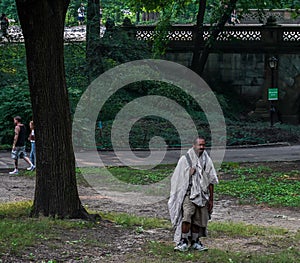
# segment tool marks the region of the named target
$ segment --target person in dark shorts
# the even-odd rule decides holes
[[[21,123],[21,117],[17,115],[14,119],[15,128],[14,133],[14,137],[11,155],[11,158],[15,160],[14,161],[15,169],[11,172],[8,173],[12,175],[14,174],[18,174],[18,159],[21,158],[25,160],[30,166],[28,170],[32,171],[36,168],[35,167],[27,156],[25,149],[26,128],[24,124]]]
[[[84,24],[85,14],[85,10],[84,5],[82,2],[81,5],[78,9],[77,11],[78,15],[78,25],[82,25]]]

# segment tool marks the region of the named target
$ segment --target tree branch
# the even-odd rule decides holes
[[[238,0],[230,0],[228,4],[224,6],[224,12],[222,16],[216,26],[213,27],[211,31],[211,35],[206,44],[202,52],[199,63],[198,64],[196,72],[200,75],[202,75],[210,52],[220,32],[223,31],[224,27],[230,16],[235,7]]]

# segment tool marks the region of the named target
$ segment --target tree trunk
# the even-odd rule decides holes
[[[211,35],[204,48],[201,54],[200,60],[198,62],[196,61],[193,62],[199,64],[195,66],[195,72],[201,76],[203,73],[208,57],[212,47],[216,40],[220,32],[223,31],[224,27],[230,16],[235,7],[238,0],[230,0],[227,6],[228,7],[224,7],[224,13],[215,27],[214,25],[211,31]],[[199,43],[195,42],[196,46],[201,44],[201,42]],[[201,2],[201,0],[200,0],[200,4]]]
[[[97,77],[101,73],[103,72],[101,59],[94,55],[98,54],[99,50],[100,32],[100,5],[99,0],[88,0],[87,14],[86,45],[86,51],[87,71],[90,82]]]
[[[88,216],[80,201],[77,188],[75,172],[75,159],[73,149],[71,133],[71,120],[68,95],[65,78],[64,61],[64,44],[63,40],[65,16],[69,2],[68,0],[16,0],[19,17],[24,36],[27,60],[27,69],[36,135],[37,164],[36,173],[36,183],[32,216],[37,216],[42,213],[42,215],[63,218],[87,218]]]
[[[196,72],[198,71],[199,66],[199,62],[201,51],[201,45],[203,41],[203,26],[204,18],[206,7],[206,0],[198,0],[199,4],[198,5],[198,9],[196,26],[195,35],[195,43],[193,53],[192,61],[191,65],[191,69]]]

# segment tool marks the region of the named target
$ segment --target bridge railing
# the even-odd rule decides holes
[[[223,31],[219,33],[216,43],[214,46],[215,49],[220,49],[229,52],[230,47],[235,50],[248,48],[255,52],[260,50],[273,48],[275,50],[287,52],[289,48],[295,48],[300,52],[300,26],[294,25],[279,25],[275,26],[257,25],[229,25],[224,27]],[[186,50],[192,49],[194,47],[195,35],[196,29],[194,25],[174,25],[169,31],[167,35],[169,42],[169,47],[173,49]],[[152,41],[157,33],[155,30],[155,26],[136,26],[129,29],[134,31],[135,40],[146,41]],[[208,26],[204,26],[203,31],[203,40],[200,45],[204,48],[205,43],[209,38],[211,34],[210,27]],[[294,52],[296,50],[289,50]]]

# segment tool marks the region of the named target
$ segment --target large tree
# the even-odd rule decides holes
[[[63,218],[85,218],[89,216],[83,207],[79,198],[76,181],[75,170],[75,160],[72,143],[71,130],[71,120],[68,95],[66,85],[64,65],[64,42],[63,38],[65,17],[69,2],[69,0],[16,0],[18,13],[25,41],[28,77],[36,135],[37,162],[36,175],[36,183],[34,201],[32,212],[33,216],[42,215]]]
[[[86,40],[86,57],[88,73],[89,81],[90,83],[96,76],[97,78],[98,74],[103,72],[103,69],[99,70],[99,65],[101,68],[101,63],[98,62],[102,59],[94,55],[99,51],[100,37],[100,7],[99,0],[88,0],[87,13],[87,17]]]

